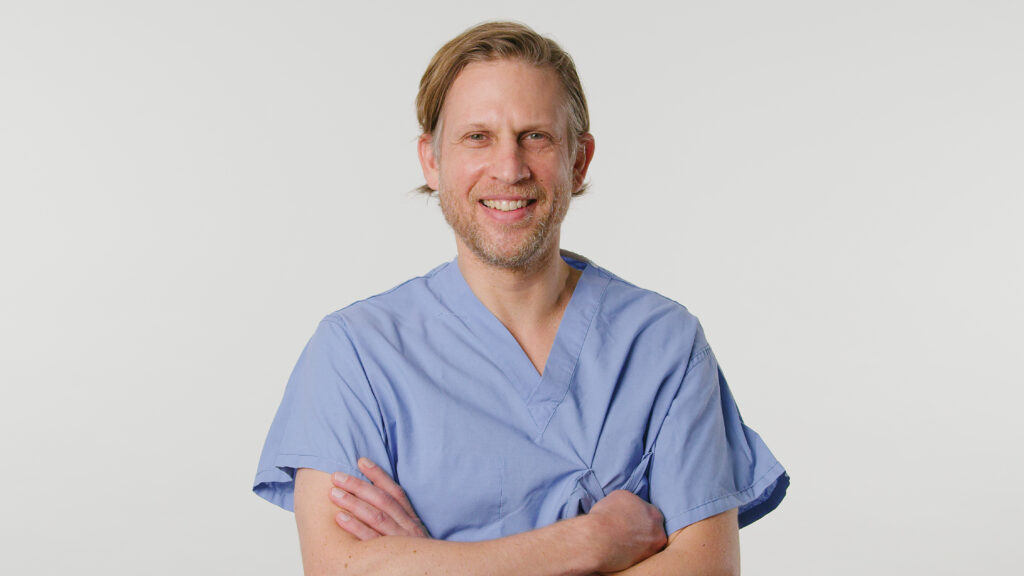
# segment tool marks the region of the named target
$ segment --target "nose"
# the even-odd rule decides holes
[[[492,163],[492,174],[495,179],[507,185],[512,185],[530,178],[531,174],[524,157],[524,152],[518,141],[514,138],[501,143],[495,147],[495,156]]]

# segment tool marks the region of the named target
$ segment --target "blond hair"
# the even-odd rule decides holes
[[[584,92],[572,59],[555,41],[540,35],[526,25],[513,22],[488,22],[470,28],[444,45],[433,57],[421,79],[416,101],[417,116],[422,132],[437,137],[444,103],[448,92],[460,72],[470,63],[492,61],[502,59],[514,59],[553,70],[558,74],[563,87],[569,125],[570,158],[575,160],[579,139],[589,132],[589,114]],[[426,194],[434,191],[424,184],[417,190]],[[572,193],[575,197],[587,189],[585,184]]]

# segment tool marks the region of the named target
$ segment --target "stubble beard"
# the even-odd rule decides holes
[[[547,200],[553,204],[546,214],[538,215],[534,213],[522,221],[500,227],[500,231],[513,231],[529,227],[529,235],[510,248],[502,239],[503,234],[490,235],[472,215],[459,210],[457,204],[459,200],[441,190],[439,194],[442,211],[446,220],[460,240],[483,262],[491,266],[514,271],[526,271],[542,259],[552,249],[551,244],[557,240],[557,231],[567,212],[570,194],[565,189],[556,188],[551,194],[535,183],[513,187],[517,195],[537,199],[538,204]]]

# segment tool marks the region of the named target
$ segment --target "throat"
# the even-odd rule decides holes
[[[504,324],[531,362],[538,373],[543,376],[547,362],[556,339],[560,325],[582,272],[569,266],[568,275],[552,310],[538,318],[528,319],[522,316],[512,315],[499,316],[499,320]]]
[[[558,324],[555,324],[553,329],[544,330],[534,334],[518,334],[514,331],[510,330],[511,334],[519,344],[525,354],[531,362],[539,375],[543,376],[547,361],[550,355],[554,343],[557,336]]]

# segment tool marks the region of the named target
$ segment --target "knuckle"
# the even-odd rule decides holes
[[[374,525],[379,526],[383,525],[385,521],[385,516],[383,512],[379,510],[374,510],[371,514],[370,520]]]

